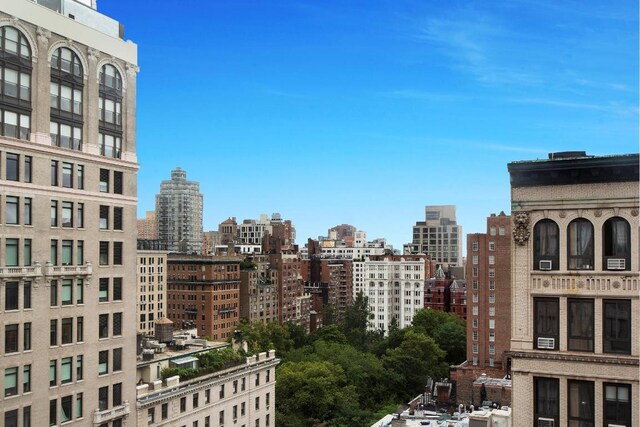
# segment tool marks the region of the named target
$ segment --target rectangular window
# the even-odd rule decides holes
[[[23,265],[26,266],[31,266],[32,260],[32,239],[24,239],[23,244]]]
[[[72,265],[73,249],[73,241],[71,240],[62,240],[62,250],[61,257],[62,265]]]
[[[114,230],[123,230],[123,208],[121,207],[114,207],[114,216],[113,220],[114,222],[113,226]]]
[[[98,395],[98,409],[102,411],[108,409],[108,395],[109,393],[108,386],[103,387],[99,388]]]
[[[194,393],[192,396],[192,408],[197,408],[199,405],[199,393]]]
[[[83,393],[77,393],[76,396],[76,409],[75,413],[76,419],[79,419],[83,417]]]
[[[83,279],[76,279],[76,304],[83,304],[83,293],[84,295],[83,288],[83,283],[84,285]]]
[[[61,214],[62,222],[62,227],[69,228],[73,227],[73,203],[71,202],[64,202],[63,200],[62,205],[62,216]]]
[[[77,176],[77,188],[80,189],[84,189],[84,166],[82,165],[78,165],[76,166]]]
[[[255,400],[255,410],[259,410],[260,408],[260,397],[256,397]]]
[[[479,264],[478,263],[478,255],[473,255],[472,258],[472,263],[475,265]]]
[[[71,279],[63,279],[61,282],[61,305],[69,305],[73,304],[72,291],[73,283]]]
[[[121,242],[113,242],[113,264],[116,265],[122,265],[122,255],[123,243]]]
[[[73,186],[73,164],[64,162],[62,164],[62,187],[68,188],[72,188]]]
[[[495,242],[489,242],[489,251],[494,251],[495,249]]]
[[[147,424],[153,424],[155,421],[155,409],[153,406],[152,408],[148,408],[147,415]]]
[[[69,421],[72,419],[72,400],[73,396],[71,395],[69,396],[65,396],[61,398],[61,408],[60,415],[61,413],[60,422],[63,423]]]
[[[57,384],[57,360],[50,360],[49,380],[50,382],[49,383],[50,387],[56,386]]]
[[[110,171],[106,169],[100,169],[100,183],[99,188],[100,192],[105,192],[105,193],[109,192],[109,179]]]
[[[116,348],[114,349],[113,350],[113,370],[114,372],[121,371],[122,369],[122,348]]]
[[[61,322],[61,342],[64,346],[64,344],[71,344],[73,341],[73,318],[63,318]]]
[[[13,367],[11,368],[6,368],[4,378],[4,396],[7,397],[17,395],[18,391],[18,367]]]
[[[548,420],[554,420],[554,425],[558,425],[559,419],[559,380],[554,378],[534,377],[534,414],[536,425],[542,425],[545,419]]]
[[[50,322],[50,346],[56,346],[57,344],[57,319],[51,319]]]
[[[544,349],[557,350],[559,346],[559,300],[556,298],[534,298],[534,348],[539,349]]]
[[[77,227],[80,228],[84,228],[84,203],[77,203]]]
[[[79,354],[76,358],[76,380],[79,381],[83,379],[83,356]]]
[[[50,245],[50,261],[52,265],[58,265],[58,240],[54,239],[52,239]]]
[[[491,255],[488,258],[489,265],[494,265],[495,263],[495,256]]]
[[[76,249],[77,247],[76,254],[76,264],[79,265],[83,265],[84,263],[84,241],[80,240],[77,242]]]
[[[24,163],[24,182],[29,183],[33,182],[32,181],[32,157],[30,156],[25,156]]]
[[[112,402],[113,406],[120,406],[122,403],[122,399],[121,395],[122,385],[121,383],[117,383],[112,385],[112,394],[113,400]]]
[[[81,316],[76,318],[76,341],[78,342],[82,342],[84,341],[83,337],[83,333],[84,329],[83,328],[84,324],[83,320],[85,319]]]
[[[61,384],[70,383],[72,380],[72,357],[61,358],[61,365],[60,376]]]
[[[107,314],[100,314],[99,317],[99,338],[108,338],[109,319],[109,315]]]
[[[29,364],[23,366],[23,393],[27,393],[31,391],[31,365]]]
[[[19,181],[19,155],[11,153],[6,153],[6,180],[13,181]]]
[[[104,230],[108,229],[109,219],[109,206],[104,205],[100,205],[99,210],[99,229]]]
[[[7,282],[5,285],[5,310],[18,310],[19,306],[19,282]]]
[[[116,301],[121,301],[122,299],[122,278],[116,277],[117,278],[113,278],[113,300]]]
[[[100,278],[99,281],[99,302],[105,302],[109,300],[109,278]]]
[[[102,265],[108,265],[109,259],[109,242],[104,241],[100,241],[99,244],[99,264]]]
[[[168,418],[168,403],[164,403],[161,407],[161,416],[162,420],[164,420]]]
[[[19,212],[18,205],[19,207],[19,198],[12,196],[6,196],[5,223],[8,224],[18,224]]]
[[[631,300],[603,300],[604,323],[603,328],[603,351],[607,353],[631,354]]]
[[[186,397],[181,397],[180,402],[180,412],[182,413],[186,411]]]
[[[568,317],[568,350],[577,351],[594,351],[594,301],[590,299],[568,299],[567,303]]]
[[[50,408],[49,420],[50,426],[57,426],[57,399],[51,399],[50,402]]]
[[[23,324],[23,350],[26,351],[31,350],[31,340],[32,342],[31,333],[31,322],[27,322]]]
[[[123,194],[123,173],[118,171],[114,171],[114,190],[113,190],[115,194]]]
[[[57,280],[51,280],[50,285],[50,304],[53,308],[54,307],[58,305],[58,285]]]
[[[113,316],[113,336],[118,336],[122,335],[122,313],[114,313]]]
[[[58,226],[58,215],[57,217],[58,202],[54,200],[52,200],[50,206],[50,224],[53,228]]]
[[[24,225],[32,225],[32,199],[26,196],[23,200],[23,219]]]
[[[627,384],[611,383],[604,383],[604,425],[616,425],[631,426],[632,419],[631,414],[631,385]]]
[[[100,351],[99,354],[98,374],[100,375],[107,374],[108,372],[108,351],[106,350],[104,351]]]
[[[590,381],[580,381],[568,380],[568,390],[569,410],[568,412],[569,426],[594,426],[595,410],[594,403],[594,383]]]
[[[52,159],[51,164],[51,185],[54,186],[58,186],[58,161]]]
[[[219,414],[219,423],[221,426],[224,425],[224,411],[220,411]]]
[[[219,394],[219,398],[222,399],[224,398],[225,391],[224,389],[224,385],[223,383],[220,387]]]

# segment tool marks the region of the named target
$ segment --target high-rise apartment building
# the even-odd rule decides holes
[[[45,1],[13,0],[0,3],[0,115],[0,202],[1,283],[0,292],[0,374],[2,389],[0,396],[0,424],[7,426],[91,425],[122,426],[124,417],[135,415],[135,329],[124,326],[133,322],[136,302],[133,288],[125,285],[135,282],[136,173],[135,120],[137,46],[124,40],[121,24],[97,12],[95,1]]]
[[[279,307],[278,282],[277,270],[270,266],[268,256],[262,255],[255,255],[247,258],[241,263],[240,280],[241,278],[240,290],[240,317],[251,322],[261,322],[266,324],[271,321],[279,322]]]
[[[92,425],[121,426],[135,399],[135,381],[129,374],[135,371],[134,289],[124,285],[135,280],[135,245],[136,187],[135,108],[137,47],[123,40],[119,23],[97,12],[95,2],[11,0],[0,4],[0,111],[1,115],[0,138],[0,244],[2,256],[0,263],[0,337],[0,373],[3,385],[0,395],[0,424],[5,426]]]
[[[231,256],[206,256],[175,254],[169,254],[167,264],[167,281],[168,285],[167,296],[167,317],[179,328],[197,328],[198,336],[208,337],[215,341],[225,341],[231,336],[239,321],[240,263],[243,258]]]
[[[155,331],[155,321],[166,317],[167,299],[167,258],[168,252],[161,250],[146,250],[142,245],[138,247],[137,256],[137,285],[138,299],[137,310],[138,328],[137,332],[146,335],[154,335]]]
[[[193,253],[199,254],[202,252],[203,240],[203,196],[199,189],[199,183],[194,181],[188,181],[186,172],[179,167],[171,172],[171,179],[162,181],[160,188],[160,193],[156,195],[156,219],[158,234],[157,238],[167,244],[167,248],[170,252]]]
[[[462,226],[458,225],[456,219],[456,209],[455,205],[442,205],[440,206],[425,206],[425,221],[416,222],[413,228],[413,237],[412,242],[408,247],[410,254],[425,254],[430,255],[432,259],[438,263],[443,263],[449,266],[462,266]]]
[[[514,418],[522,425],[551,426],[640,426],[640,412],[637,403],[640,399],[640,359],[639,240],[639,155],[588,156],[583,152],[551,153],[548,160],[513,162],[508,165],[511,180],[512,222],[511,365]]]
[[[430,274],[429,268],[430,264],[427,256],[389,256],[367,257],[363,260],[353,260],[353,266],[354,296],[361,292],[368,298],[370,309],[374,316],[370,326],[373,329],[383,330],[387,335],[393,322],[399,328],[403,328],[411,325],[415,313],[424,308],[424,281]]]

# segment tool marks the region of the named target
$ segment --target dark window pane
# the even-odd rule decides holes
[[[593,257],[594,252],[593,233],[593,226],[588,220],[582,219],[576,219],[569,224],[568,231],[568,269],[574,269],[578,270],[582,269],[591,270],[594,268]]]
[[[583,299],[568,299],[568,349],[575,351],[594,351],[594,311],[593,300]]]
[[[594,383],[589,381],[576,381],[568,380],[568,390],[569,410],[568,417],[570,426],[590,427],[594,426]]]
[[[604,300],[604,329],[603,333],[604,337],[604,352],[609,353],[614,353],[631,354],[631,302],[628,300]]]

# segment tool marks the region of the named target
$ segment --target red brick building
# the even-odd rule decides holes
[[[487,377],[502,378],[507,375],[508,366],[506,353],[509,349],[511,336],[511,222],[510,217],[501,212],[500,216],[493,214],[487,218],[487,233],[467,234],[467,282],[468,286],[467,361],[453,370],[452,377],[457,383],[457,401],[465,403],[478,403],[478,393],[473,394],[473,382],[484,373]]]
[[[240,288],[240,317],[249,321],[266,323],[272,321],[279,321],[279,312],[278,277],[277,270],[271,267],[268,257],[263,255],[256,255],[245,259],[241,266],[240,277],[241,281]]]
[[[196,327],[200,336],[208,336],[213,340],[224,341],[232,334],[238,324],[240,308],[240,257],[227,257],[187,255],[169,254],[167,261],[167,317],[179,328]]]

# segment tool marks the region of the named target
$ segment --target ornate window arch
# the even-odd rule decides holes
[[[559,270],[559,227],[555,221],[548,219],[542,219],[535,224],[533,232],[534,236],[534,261],[533,270]]]
[[[568,270],[594,270],[594,228],[592,224],[589,220],[582,218],[577,218],[569,223],[567,233]]]
[[[613,217],[604,222],[602,233],[603,241],[603,270],[630,270],[631,256],[631,229],[628,221],[620,217]]]
[[[32,51],[27,37],[18,29],[9,25],[0,26],[0,133],[5,136],[28,140],[30,132],[31,98]]]
[[[103,156],[121,158],[123,127],[122,122],[123,80],[120,72],[113,64],[107,63],[100,68],[99,83],[99,140],[100,152]]]
[[[83,110],[84,68],[79,55],[68,47],[62,46],[55,49],[51,56],[51,76],[50,97],[51,115],[50,130],[52,145],[82,151]]]

